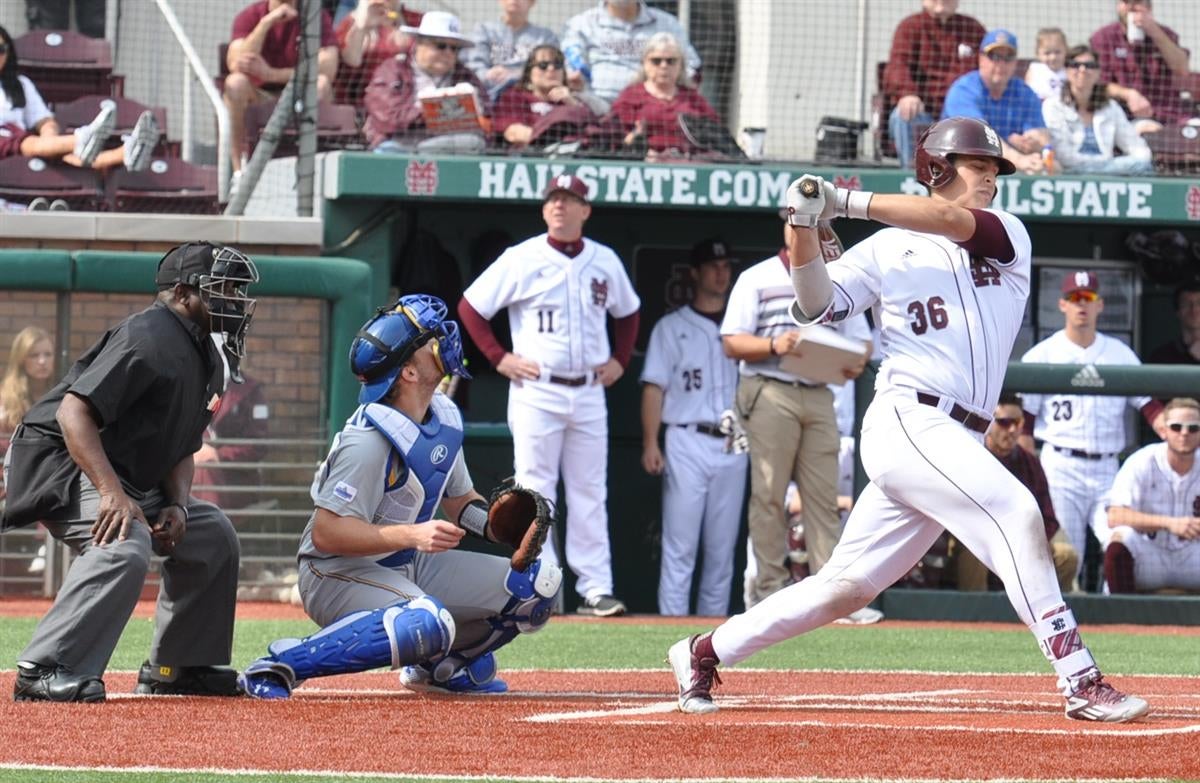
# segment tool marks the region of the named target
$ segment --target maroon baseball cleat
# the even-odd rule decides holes
[[[1133,721],[1145,715],[1149,710],[1148,702],[1140,698],[1123,694],[1104,681],[1102,675],[1097,673],[1094,678],[1082,684],[1076,692],[1066,698],[1065,716],[1072,719],[1102,722],[1115,722],[1120,723]]]
[[[721,682],[716,669],[717,658],[701,658],[694,652],[695,644],[701,635],[696,635],[679,641],[670,648],[668,654],[668,661],[675,675],[679,689],[678,707],[681,712],[697,714],[714,713],[718,708],[712,700],[711,689]]]

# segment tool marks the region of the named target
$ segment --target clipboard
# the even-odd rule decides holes
[[[864,357],[866,346],[863,342],[845,337],[828,327],[819,325],[800,328],[801,339],[797,341],[793,351],[780,357],[780,369],[810,381],[840,386],[847,382],[843,371],[857,367]]]

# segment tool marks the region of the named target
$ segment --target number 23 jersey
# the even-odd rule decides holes
[[[897,387],[929,391],[956,400],[976,412],[990,416],[998,399],[1012,349],[1023,316],[1030,289],[1031,243],[1026,229],[1018,218],[998,210],[983,210],[999,218],[1014,250],[1014,258],[1006,262],[973,254],[943,236],[893,228],[883,229],[853,247],[827,267],[833,283],[833,299],[825,319],[837,321],[865,311],[877,302],[880,307],[880,349],[883,357],[875,388],[878,393]]]

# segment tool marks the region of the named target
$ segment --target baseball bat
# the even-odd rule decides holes
[[[816,180],[804,180],[799,187],[800,191],[806,198],[813,198],[817,197],[820,191]]]

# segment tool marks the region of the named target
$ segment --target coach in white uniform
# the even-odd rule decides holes
[[[1113,530],[1111,542],[1105,554],[1105,574],[1111,593],[1123,593],[1171,588],[1200,592],[1200,466],[1195,457],[1200,441],[1200,402],[1190,398],[1177,398],[1169,402],[1164,409],[1165,441],[1144,447],[1128,457],[1116,475],[1109,498],[1108,521]]]
[[[561,470],[567,502],[566,562],[577,576],[576,590],[583,599],[579,613],[606,616],[624,614],[625,604],[614,597],[606,502],[608,435],[605,389],[620,379],[630,360],[637,332],[640,301],[620,260],[612,249],[582,236],[583,225],[591,215],[587,184],[573,175],[560,175],[549,182],[541,214],[549,230],[509,248],[469,286],[458,306],[459,318],[479,348],[500,373],[511,380],[508,404],[508,423],[514,442],[515,479],[545,496],[555,499]],[[514,348],[505,353],[487,321],[508,307]],[[614,316],[615,346],[610,350],[605,318]],[[557,564],[553,538],[544,549],[543,558]]]
[[[1059,677],[1067,718],[1113,722],[1135,720],[1149,710],[1146,701],[1122,694],[1105,681],[1078,632],[1074,616],[1063,601],[1046,544],[1040,511],[1030,492],[982,445],[1029,294],[1031,243],[1025,227],[1016,216],[989,207],[997,189],[997,176],[1016,171],[1005,158],[997,132],[980,120],[957,117],[931,125],[917,144],[916,177],[931,189],[931,197],[851,191],[806,175],[788,188],[790,276],[797,301],[789,308],[799,324],[839,320],[879,303],[883,359],[876,381],[876,394],[862,425],[862,462],[871,481],[859,497],[830,560],[815,575],[783,589],[707,633],[678,641],[667,654],[679,689],[679,709],[692,714],[716,711],[712,693],[719,663],[736,664],[768,646],[819,627],[858,608],[908,572],[946,528],[1001,578],[1015,611],[1032,632]],[[815,229],[818,220],[836,217],[876,220],[889,226],[853,247],[837,263],[823,264]]]
[[[1023,408],[1027,415],[1021,445],[1032,452],[1034,438],[1044,442],[1040,457],[1048,481],[1053,506],[1068,539],[1079,554],[1081,572],[1090,525],[1103,549],[1110,535],[1103,513],[1105,497],[1118,470],[1117,456],[1127,445],[1125,407],[1138,408],[1152,425],[1163,406],[1147,396],[1129,397],[1059,394],[1021,394]],[[1065,318],[1065,327],[1031,348],[1022,358],[1022,362],[1091,365],[1141,365],[1138,357],[1125,343],[1097,331],[1097,322],[1104,305],[1096,275],[1088,270],[1069,271],[1063,279],[1059,307]]]
[[[714,237],[694,245],[690,257],[693,293],[692,302],[662,317],[651,333],[641,380],[643,384],[641,416],[643,436],[642,466],[650,475],[663,475],[662,548],[658,603],[662,615],[686,615],[698,551],[704,549],[695,614],[724,617],[728,611],[735,548],[746,483],[747,455],[732,452],[720,427],[721,414],[732,407],[737,383],[737,363],[724,355],[719,330],[732,277],[730,252],[726,243]],[[665,423],[665,456],[659,445],[659,429]]]

